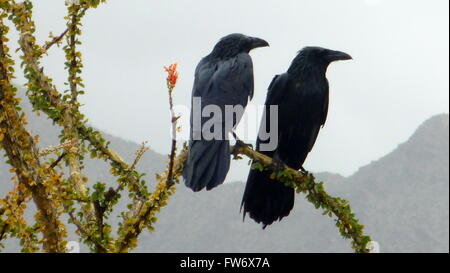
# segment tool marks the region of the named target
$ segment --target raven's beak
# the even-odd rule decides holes
[[[336,51],[330,50],[328,54],[327,55],[327,59],[331,62],[342,60],[349,60],[353,58],[348,54],[340,51]]]
[[[269,45],[270,44],[266,41],[262,39],[253,37],[251,39],[251,47],[252,49],[262,47],[268,47]]]

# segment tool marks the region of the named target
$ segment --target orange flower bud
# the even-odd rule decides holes
[[[177,64],[175,63],[176,64],[172,64],[168,67],[164,67],[165,70],[168,74],[167,78],[167,82],[172,86],[175,86],[177,82],[178,77],[179,75],[177,69]]]

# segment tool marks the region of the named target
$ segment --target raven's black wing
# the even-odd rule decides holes
[[[329,88],[328,81],[326,81],[324,96],[325,95],[323,102],[322,120],[321,125],[324,126],[326,122],[328,113],[329,103]]]
[[[308,146],[308,152],[312,152],[311,151],[317,139],[320,130],[324,125],[326,121],[328,113],[329,101],[329,88],[328,83],[329,82],[325,81],[325,85],[323,87],[323,92],[318,92],[319,96],[316,100],[317,104],[314,104],[314,106],[318,106],[320,110],[318,115],[317,118],[314,118],[310,117],[310,122],[312,122],[309,127],[311,131],[311,135],[310,140]]]
[[[286,73],[280,75],[276,75],[271,82],[269,86],[267,96],[266,95],[265,107],[262,120],[261,122],[260,131],[256,144],[256,149],[267,155],[272,156],[274,151],[261,151],[260,147],[261,143],[267,144],[271,141],[270,137],[266,139],[261,139],[261,135],[267,134],[267,132],[273,132],[274,128],[271,128],[270,124],[271,116],[270,105],[277,106],[282,102],[284,97],[286,93],[286,89],[289,83],[289,75]],[[266,130],[266,132],[261,132],[261,130]],[[265,128],[264,128],[263,123],[265,123]]]
[[[253,66],[251,58],[248,54],[242,53],[233,58],[225,60],[210,60],[207,56],[200,62],[196,70],[194,85],[192,96],[201,98],[201,110],[207,105],[215,105],[219,107],[224,115],[225,112],[225,106],[229,105],[233,106],[240,105],[245,108],[248,102],[249,98],[251,99],[253,95],[254,85],[253,70]],[[242,116],[241,115],[234,118],[233,127],[237,124]],[[201,119],[201,125],[208,121],[209,117]],[[192,113],[191,111],[191,131],[192,129]],[[221,122],[225,122],[223,118]]]

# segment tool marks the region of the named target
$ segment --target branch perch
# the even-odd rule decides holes
[[[1,146],[5,151],[9,159],[9,164],[13,167],[12,171],[15,172],[20,183],[28,189],[31,193],[39,212],[36,217],[44,238],[43,245],[44,250],[48,252],[65,252],[65,229],[59,219],[60,212],[58,203],[50,198],[48,196],[50,189],[52,175],[47,172],[47,168],[44,167],[39,160],[39,153],[33,138],[25,128],[23,122],[23,114],[19,112],[17,108],[18,100],[15,96],[16,94],[16,88],[12,86],[11,82],[14,62],[10,57],[8,53],[9,49],[4,42],[4,36],[9,29],[3,24],[3,13],[0,22],[0,58],[1,62],[0,71],[0,114]]]

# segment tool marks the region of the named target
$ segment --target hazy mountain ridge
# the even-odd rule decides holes
[[[446,113],[432,117],[423,123],[410,138],[407,142],[401,144],[393,151],[379,160],[361,168],[341,185],[330,185],[330,190],[335,191],[340,195],[349,199],[354,209],[366,225],[368,233],[381,242],[389,242],[385,249],[391,252],[426,251],[448,252],[449,230],[449,117]],[[363,196],[366,198],[359,198],[355,196]],[[375,214],[380,217],[370,217]]]
[[[353,176],[345,177],[330,173],[318,173],[317,178],[326,182],[326,188],[331,194],[348,199],[351,205],[373,239],[380,242],[382,252],[448,252],[449,248],[449,168],[449,116],[446,114],[433,117],[422,124],[406,143],[401,144],[392,152],[380,159],[359,169]],[[136,251],[149,252],[350,252],[350,241],[341,238],[332,219],[324,216],[304,199],[303,195],[298,195],[295,207],[290,216],[264,230],[250,219],[242,220],[242,215],[238,213],[244,187],[244,183],[228,183],[208,192],[193,193],[181,184],[167,207],[162,210],[154,233],[143,232]],[[34,114],[30,114],[30,107],[24,102],[24,108],[30,121],[29,129],[41,136],[40,146],[44,147],[58,143],[57,136],[60,130],[50,129],[51,122],[43,117],[36,118]],[[107,164],[101,161],[86,160],[86,171],[91,183],[97,181],[114,183]],[[153,174],[162,171],[166,157],[150,151],[144,157],[137,168],[146,173],[149,181],[153,181]],[[112,147],[129,162],[133,159],[137,144],[105,134]],[[0,164],[0,198],[10,189],[8,167],[3,160]],[[10,241],[7,245],[6,251],[18,251],[17,243]],[[122,200],[117,212],[125,209],[126,200]],[[118,219],[113,217],[109,220],[116,224]],[[71,235],[70,239],[77,238]]]

